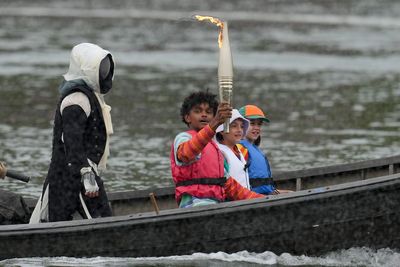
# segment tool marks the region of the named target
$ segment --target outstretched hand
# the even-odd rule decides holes
[[[227,120],[225,119],[231,118],[232,114],[232,108],[229,104],[225,102],[221,102],[218,107],[216,114],[209,124],[211,128],[215,131],[218,127],[218,126],[222,124]]]
[[[280,194],[280,191],[276,189],[272,192],[271,191],[271,195],[275,195]]]
[[[6,175],[7,172],[7,168],[5,163],[0,161],[0,179],[4,179]]]

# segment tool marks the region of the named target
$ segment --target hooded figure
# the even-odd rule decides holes
[[[31,223],[46,221],[60,221],[71,220],[76,211],[84,218],[111,216],[111,211],[102,181],[99,175],[101,170],[105,168],[109,151],[109,135],[113,133],[110,113],[111,107],[104,102],[103,95],[111,90],[114,73],[114,62],[111,53],[94,44],[82,43],[73,48],[71,52],[69,71],[64,75],[64,82],[59,86],[60,97],[57,107],[54,122],[52,158],[49,169],[43,188],[43,193],[31,217]]]

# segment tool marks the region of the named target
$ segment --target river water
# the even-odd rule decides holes
[[[292,170],[372,159],[400,154],[400,102],[400,3],[394,0],[376,1],[336,0],[245,0],[239,1],[151,0],[133,1],[125,0],[43,1],[14,0],[0,2],[0,146],[0,160],[6,161],[12,169],[33,176],[29,184],[8,180],[0,181],[0,186],[26,196],[38,196],[49,164],[51,152],[52,122],[58,95],[57,87],[68,67],[69,53],[73,45],[83,42],[93,42],[111,51],[116,61],[116,72],[113,90],[105,98],[111,106],[115,134],[111,138],[111,155],[108,168],[104,175],[107,191],[116,191],[168,186],[172,185],[168,159],[171,142],[176,134],[186,128],[179,118],[179,108],[184,97],[193,91],[207,89],[217,94],[218,29],[211,24],[196,22],[191,17],[196,14],[217,16],[229,22],[229,34],[234,64],[234,106],[239,107],[245,104],[256,104],[264,109],[271,121],[263,130],[262,148],[268,153],[273,171]],[[390,266],[399,259],[399,253],[389,250],[372,251],[367,248],[355,248],[346,251],[334,252],[321,258],[310,258],[292,255],[256,254],[244,252],[228,255],[222,253],[158,259],[122,259],[118,258],[72,259],[73,265],[88,266],[256,266],[261,265],[294,266]],[[64,258],[13,260],[0,262],[0,266],[70,266]]]

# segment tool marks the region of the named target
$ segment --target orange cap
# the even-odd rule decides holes
[[[266,117],[261,109],[254,105],[248,105],[241,107],[239,110],[240,114],[247,119],[260,119],[267,122],[270,122],[268,118],[266,118]]]

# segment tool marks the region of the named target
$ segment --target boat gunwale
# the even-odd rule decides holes
[[[316,176],[327,175],[336,173],[355,172],[365,169],[375,168],[388,165],[395,164],[400,164],[400,155],[393,156],[379,159],[374,159],[360,162],[332,165],[292,171],[277,172],[273,175],[275,181],[279,182],[286,181],[298,178],[312,177]],[[174,194],[175,187],[171,186],[170,187],[156,188],[151,188],[142,190],[132,191],[123,191],[113,192],[109,193],[109,201],[132,199],[147,198],[149,193],[153,193],[158,197],[171,196],[169,195]]]
[[[356,162],[332,165],[325,166],[299,170],[280,172],[276,172],[276,175],[274,175],[274,180],[278,181],[282,181],[289,180],[295,178],[308,177],[315,176],[332,174],[337,173],[342,173],[352,171],[358,171],[364,169],[374,168],[393,164],[400,163],[400,155],[393,156],[382,158]]]

